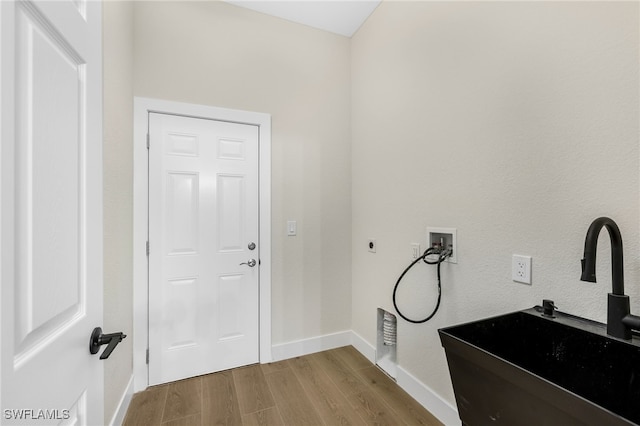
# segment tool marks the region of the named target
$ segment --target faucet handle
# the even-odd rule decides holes
[[[550,317],[552,318],[555,317],[554,312],[557,308],[554,303],[553,300],[545,299],[543,301],[543,316]]]

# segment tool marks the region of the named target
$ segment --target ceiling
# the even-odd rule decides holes
[[[379,4],[382,0],[249,0],[223,0],[229,3],[288,20],[323,30],[349,37],[355,33]]]

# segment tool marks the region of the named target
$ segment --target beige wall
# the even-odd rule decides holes
[[[604,322],[610,275],[606,234],[600,241],[597,285],[578,281],[585,234],[591,220],[603,214],[613,217],[621,227],[625,244],[625,270],[634,313],[640,313],[639,210],[638,4],[595,2],[383,2],[352,40],[217,2],[114,2],[105,5],[105,328],[131,330],[131,99],[133,95],[271,113],[273,120],[273,344],[352,329],[375,346],[376,307],[392,310],[391,291],[397,277],[410,260],[410,242],[425,244],[426,226],[457,227],[459,264],[442,266],[443,298],[441,310],[431,322],[416,326],[399,321],[399,364],[453,405],[453,397],[443,352],[435,330],[442,326],[528,307],[551,297],[561,309]],[[110,419],[131,373],[131,340],[127,339],[105,365],[105,419]],[[436,270],[425,267],[408,277],[401,305],[416,316],[432,307]],[[510,280],[511,254],[533,256],[533,286],[521,285]],[[285,237],[285,222],[298,219],[299,236]],[[367,238],[378,239],[377,254],[366,251]]]
[[[277,344],[350,329],[351,287],[350,108],[350,39],[278,19],[220,2],[137,2],[134,6],[134,94],[139,96],[267,113],[272,114],[272,239],[273,274],[272,281],[273,343]],[[298,220],[298,236],[286,237],[286,220]]]
[[[453,405],[454,401],[445,359],[436,331],[440,327],[529,307],[551,297],[562,310],[605,322],[607,292],[611,291],[608,236],[600,238],[598,284],[579,282],[584,236],[591,221],[602,214],[614,218],[622,230],[625,247],[625,275],[633,311],[640,312],[639,215],[639,41],[638,3],[582,2],[383,2],[352,40],[352,92],[353,330],[374,344],[377,306],[392,310],[391,292],[398,275],[411,260],[410,242],[425,243],[426,226],[457,227],[458,264],[442,267],[443,302],[437,317],[422,326],[399,321],[398,352],[399,364]],[[435,267],[425,267],[408,277],[401,304],[412,316],[432,310],[435,298]],[[511,282],[511,254],[533,256],[533,286]],[[377,238],[377,254],[367,253],[366,238]]]
[[[128,336],[104,363],[104,376],[105,424],[109,423],[126,388],[132,373],[133,311],[132,300],[132,222],[133,162],[132,151],[133,121],[133,95],[132,4],[128,2],[108,1],[103,3],[104,109],[104,258],[104,322],[102,326],[105,333],[123,331]]]
[[[130,335],[105,363],[105,422],[112,418],[132,371],[132,131],[132,96],[147,97],[268,113],[272,115],[272,239],[273,274],[272,279],[273,345],[350,329],[351,313],[350,94],[350,40],[345,38],[219,2],[114,2],[104,3],[105,121],[105,329],[121,330]],[[298,220],[298,237],[286,237],[286,220]]]

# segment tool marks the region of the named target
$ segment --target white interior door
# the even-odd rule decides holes
[[[149,385],[157,384],[259,362],[259,311],[258,146],[258,126],[162,114],[150,113],[149,118],[150,149],[149,157]]]
[[[1,304],[0,397],[3,424],[103,424],[103,361],[89,354],[89,339],[93,328],[102,324],[102,94],[101,3],[76,0],[55,2],[0,1],[1,55],[1,86],[0,129],[2,133],[0,172],[1,176],[2,222]]]

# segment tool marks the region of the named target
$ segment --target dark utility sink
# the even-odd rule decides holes
[[[629,342],[607,336],[605,325],[556,311],[553,318],[542,316],[540,307],[530,309],[439,330],[442,345],[445,349],[459,414],[464,425],[500,424],[509,425],[619,425],[640,424],[640,340],[635,336]]]

